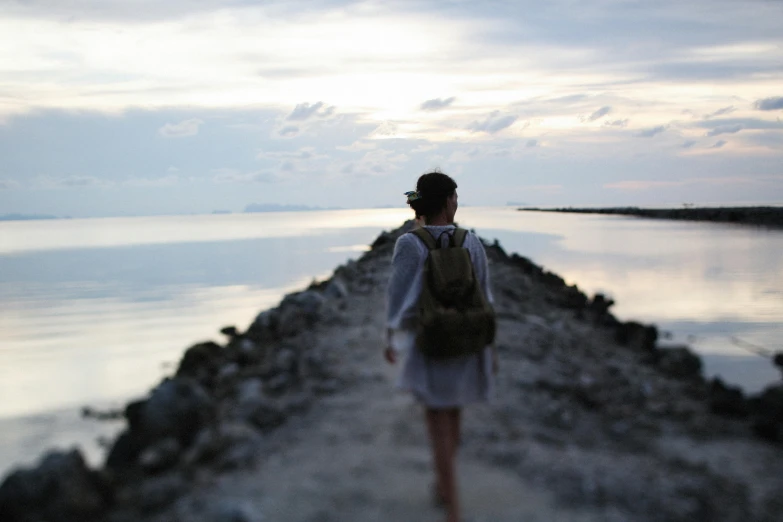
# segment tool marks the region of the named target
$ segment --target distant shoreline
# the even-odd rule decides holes
[[[517,209],[521,211],[529,211],[590,214],[623,215],[640,217],[644,218],[732,223],[767,227],[772,228],[783,228],[783,207],[767,206],[756,206],[752,207],[703,207],[656,209],[633,207],[587,208],[539,208],[531,207]]]

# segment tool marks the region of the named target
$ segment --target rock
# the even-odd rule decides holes
[[[588,299],[586,295],[580,291],[576,285],[566,287],[561,291],[557,301],[557,304],[562,307],[570,309],[582,309],[587,305]]]
[[[318,319],[321,314],[322,307],[325,301],[325,297],[321,293],[311,290],[290,294],[283,299],[279,308],[279,314],[276,334],[281,337],[286,337],[298,334],[310,328]]]
[[[216,467],[222,469],[234,469],[252,464],[262,439],[256,429],[243,421],[228,421],[222,423],[215,429],[204,430],[199,434],[191,447],[184,455],[183,462],[188,466],[209,462],[213,462]]]
[[[280,394],[291,386],[293,382],[293,379],[290,374],[285,373],[281,373],[273,377],[266,382],[264,388],[265,391],[272,394]]]
[[[136,492],[136,503],[142,512],[147,513],[158,511],[169,505],[187,490],[187,482],[181,474],[176,473],[157,477],[153,477],[146,480],[141,484]]]
[[[214,416],[213,402],[209,395],[194,380],[178,377],[164,381],[153,390],[149,399],[129,404],[126,410],[129,428],[129,444],[131,448],[145,448],[156,442],[171,436],[183,447],[187,447],[199,429]]]
[[[174,437],[168,437],[143,450],[139,457],[139,466],[148,471],[159,471],[171,467],[178,461],[181,450],[179,442]]]
[[[280,349],[275,357],[275,366],[278,371],[288,374],[294,374],[297,370],[297,362],[298,358],[295,352],[289,349]]]
[[[630,347],[633,350],[652,353],[656,349],[657,331],[656,327],[643,325],[637,322],[630,321],[618,325],[615,332],[615,340],[621,345]]]
[[[346,285],[340,277],[334,276],[329,282],[323,292],[326,297],[330,299],[342,299],[348,296],[348,290]]]
[[[375,240],[371,245],[371,248],[374,250],[382,246],[391,244],[397,240],[394,235],[388,232],[382,232]]]
[[[217,382],[224,382],[229,380],[235,377],[239,374],[240,368],[238,364],[232,362],[221,367],[217,374]]]
[[[741,390],[737,387],[726,386],[721,379],[716,378],[711,381],[708,394],[708,398],[710,409],[713,413],[724,416],[743,417],[747,416],[749,412],[749,406]]]
[[[254,341],[259,342],[265,341],[268,338],[275,338],[279,317],[279,308],[264,311],[257,315],[257,316],[246,332],[244,336]]]
[[[235,326],[226,326],[221,329],[220,332],[230,338],[232,338],[236,337],[240,334]]]
[[[210,509],[208,518],[209,522],[259,522],[265,519],[249,505],[245,504],[238,504],[226,500],[219,503]]]
[[[767,387],[761,394],[749,400],[753,415],[752,427],[755,434],[761,438],[773,442],[783,442],[783,384],[779,385]]]
[[[677,346],[673,347],[660,348],[656,351],[657,359],[657,365],[662,372],[673,377],[682,378],[689,378],[701,375],[702,367],[702,360],[686,346]]]
[[[25,521],[69,522],[74,520],[87,521],[96,519],[109,507],[111,500],[111,490],[108,483],[97,473],[87,468],[81,453],[77,449],[69,452],[52,452],[46,455],[38,466],[32,469],[20,469],[12,472],[0,486],[0,519],[4,522]]]
[[[241,407],[241,417],[246,421],[256,426],[262,430],[269,430],[282,424],[285,420],[285,416],[280,407],[272,399],[262,398],[255,401],[246,403]]]
[[[197,344],[189,348],[185,353],[181,360],[175,376],[182,377],[190,377],[198,379],[202,378],[215,372],[220,364],[224,349],[220,346],[212,341]]]

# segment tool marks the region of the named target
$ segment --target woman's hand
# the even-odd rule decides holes
[[[384,357],[387,362],[392,365],[396,363],[397,359],[397,355],[396,350],[394,350],[391,346],[387,346],[384,351]]]

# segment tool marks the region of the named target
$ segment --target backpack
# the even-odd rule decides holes
[[[429,251],[424,267],[422,289],[418,304],[418,326],[416,344],[425,356],[436,358],[449,358],[477,353],[495,340],[495,315],[476,277],[469,251],[463,247],[468,231],[457,227],[452,234],[445,232],[449,239],[448,246],[443,246],[439,237],[437,241],[427,230],[419,228],[411,232],[423,241]]]

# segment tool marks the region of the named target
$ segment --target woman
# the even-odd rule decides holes
[[[433,359],[425,357],[415,345],[417,302],[422,289],[423,269],[429,248],[417,237],[411,233],[403,235],[397,240],[392,260],[392,270],[387,295],[387,345],[385,349],[385,359],[392,364],[396,363],[399,352],[405,352],[406,356],[396,386],[411,393],[425,406],[427,427],[432,447],[436,478],[435,489],[436,498],[447,508],[447,522],[458,522],[460,514],[455,473],[455,458],[460,439],[460,409],[468,403],[488,401],[496,362],[494,350],[488,347],[476,354],[446,359]],[[442,241],[448,239],[441,234],[454,234],[454,217],[458,206],[457,185],[452,178],[438,171],[420,176],[415,192],[405,193],[417,219],[423,219],[423,228]],[[487,299],[491,302],[486,254],[481,242],[475,234],[468,233],[463,246],[468,249],[476,276]]]

